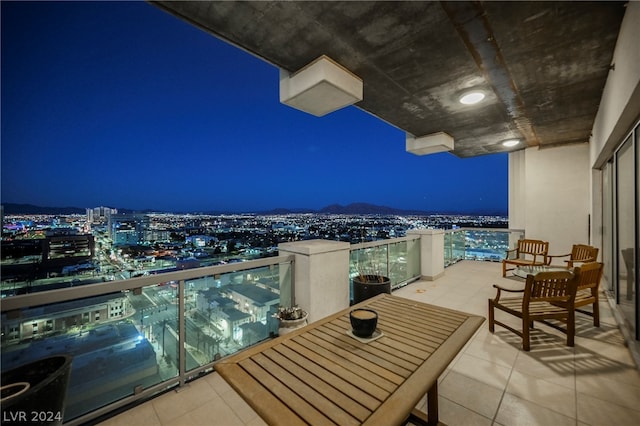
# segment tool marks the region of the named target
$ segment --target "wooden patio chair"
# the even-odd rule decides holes
[[[604,268],[604,264],[599,262],[586,263],[579,267],[574,268],[574,272],[576,277],[576,296],[574,302],[574,307],[575,311],[593,317],[593,323],[595,327],[600,327],[599,316],[599,287]],[[591,312],[580,308],[589,305],[593,305]]]
[[[517,247],[506,251],[505,259],[502,260],[502,276],[506,278],[506,272],[522,266],[541,266],[549,264],[548,257],[549,242],[540,240],[522,239],[517,242]],[[515,268],[507,268],[507,265],[515,265]]]
[[[513,290],[494,285],[497,290],[496,298],[488,300],[489,311],[488,316],[489,331],[494,334],[495,324],[499,325],[514,333],[523,339],[523,350],[530,351],[530,330],[533,326],[535,321],[543,321],[551,319],[558,320],[566,324],[566,328],[561,330],[567,334],[567,346],[574,346],[575,326],[575,319],[574,302],[576,294],[576,280],[573,271],[556,271],[540,272],[535,275],[528,275],[526,281],[524,289]],[[522,319],[522,330],[518,330],[495,319],[495,308]],[[520,293],[518,297],[502,297],[503,292]]]
[[[571,253],[560,255],[547,255],[547,264],[551,265],[555,258],[560,258],[567,257],[569,258],[564,260],[566,267],[570,268],[576,266],[580,266],[574,263],[579,263],[596,262],[599,250],[598,248],[592,246],[581,244],[572,245],[572,249]]]

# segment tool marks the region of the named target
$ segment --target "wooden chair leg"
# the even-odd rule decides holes
[[[570,310],[567,319],[567,345],[571,347],[575,346],[574,345],[575,327],[575,312],[572,310]]]
[[[525,317],[523,317],[522,324],[522,328],[523,350],[526,351],[530,351],[530,330],[529,326],[531,322]]]
[[[576,343],[574,343],[576,334],[576,313],[573,309],[569,311],[569,323],[570,325],[566,328],[571,331],[571,344],[568,346],[572,346]]]
[[[493,300],[489,298],[488,303],[488,320],[489,332],[494,333],[495,326],[494,325],[494,311]]]
[[[600,327],[599,314],[599,301],[596,297],[595,304],[594,302],[592,310],[593,316],[593,323],[595,327]]]
[[[502,277],[506,277],[506,264],[503,260],[502,265]]]

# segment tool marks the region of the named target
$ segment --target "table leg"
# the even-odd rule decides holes
[[[439,421],[438,408],[438,400],[437,379],[427,393],[427,422],[428,426],[437,426]]]
[[[438,403],[437,380],[428,391],[427,394],[427,412],[422,411],[417,408],[413,409],[407,421],[412,424],[418,426],[435,426],[439,425],[438,412]]]

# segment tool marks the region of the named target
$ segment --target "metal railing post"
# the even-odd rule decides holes
[[[178,351],[178,356],[179,378],[180,386],[184,386],[186,379],[186,341],[185,326],[186,322],[185,301],[185,294],[186,280],[180,280],[178,288],[178,342],[179,346]]]

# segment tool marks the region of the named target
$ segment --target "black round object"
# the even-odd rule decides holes
[[[353,278],[353,303],[356,304],[382,293],[391,293],[391,280],[387,277],[376,275],[362,275]]]
[[[377,327],[378,315],[376,311],[371,309],[359,308],[360,309],[355,309],[350,312],[350,320],[352,328],[352,332],[355,336],[363,338],[368,338],[372,336]]]
[[[1,412],[3,425],[61,425],[63,421],[67,389],[71,368],[72,357],[67,355],[58,355],[37,360],[1,373]]]

